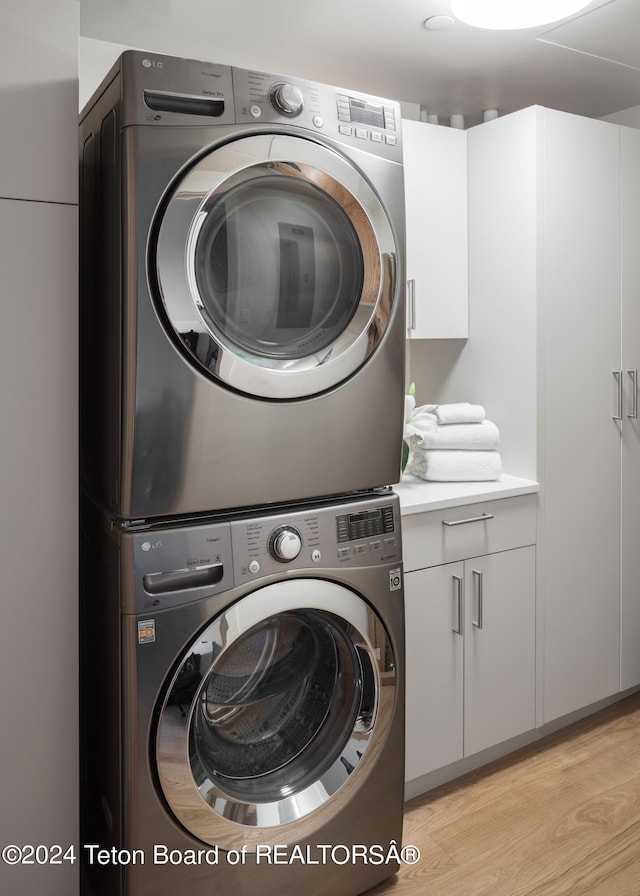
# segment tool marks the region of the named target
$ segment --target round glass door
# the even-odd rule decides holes
[[[383,627],[363,600],[348,589],[328,581],[299,579],[266,586],[238,602],[210,623],[184,655],[163,699],[156,739],[158,775],[165,798],[179,821],[202,841],[235,848],[239,842],[282,842],[284,826],[313,830],[361,784],[389,727],[389,697],[395,692],[393,670],[380,670],[378,656],[392,656]],[[384,688],[386,701],[382,700],[380,671],[386,671]]]
[[[383,206],[367,180],[341,155],[308,139],[286,135],[254,135],[237,140],[204,156],[176,184],[162,212],[150,261],[151,280],[156,285],[162,315],[188,357],[215,380],[256,397],[286,399],[312,395],[339,384],[362,366],[386,330],[393,301],[396,250],[392,232]]]

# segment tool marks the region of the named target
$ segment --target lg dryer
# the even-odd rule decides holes
[[[90,494],[120,518],[149,518],[339,494],[382,486],[399,480],[404,387],[404,217],[400,109],[394,102],[306,81],[208,63],[128,51],[122,56],[83,115],[81,126],[83,478]]]
[[[399,504],[396,495],[385,494],[327,504],[317,503],[169,527],[114,525],[85,513],[84,589],[89,598],[82,608],[83,845],[85,862],[97,896],[193,896],[296,893],[354,896],[396,872],[401,845],[404,783],[404,625]]]

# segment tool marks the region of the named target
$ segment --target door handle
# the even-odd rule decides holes
[[[463,581],[461,576],[454,575],[452,576],[453,584],[453,591],[455,610],[457,617],[456,625],[452,629],[455,634],[462,635],[462,620],[463,608],[462,604],[463,594]]]
[[[483,572],[474,569],[472,572],[473,577],[476,607],[476,616],[473,620],[473,626],[479,629],[483,629]]]
[[[631,381],[631,409],[627,416],[630,419],[634,419],[638,417],[638,406],[637,383],[638,373],[637,369],[629,369],[627,372]]]
[[[613,370],[612,374],[616,381],[617,385],[617,391],[616,412],[612,414],[612,419],[617,420],[622,420],[623,416],[623,401],[622,378],[622,370]]]
[[[415,293],[415,279],[407,280],[408,315],[407,330],[414,330],[416,326],[416,316]]]

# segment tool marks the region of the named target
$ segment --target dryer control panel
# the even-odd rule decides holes
[[[236,121],[258,125],[280,123],[307,129],[318,134],[388,159],[401,161],[401,114],[399,103],[365,94],[359,94],[322,84],[257,71],[232,68]]]

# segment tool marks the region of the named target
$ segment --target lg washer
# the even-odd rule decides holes
[[[389,491],[353,501],[309,504],[202,520],[171,527],[119,525],[87,512],[84,516],[84,588],[87,595],[82,618],[83,843],[85,864],[93,892],[102,896],[192,896],[299,893],[355,896],[393,874],[399,865],[388,854],[402,844],[404,728],[404,623],[399,503]]]
[[[307,81],[191,60],[126,51],[83,112],[80,131],[81,173],[82,466],[85,489],[120,519],[162,517],[363,491],[398,481],[403,419],[404,337],[404,212],[400,109],[395,102]]]

